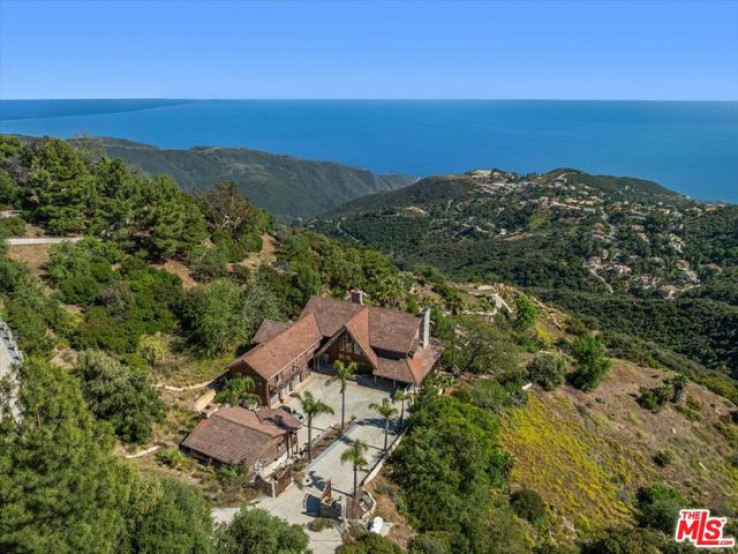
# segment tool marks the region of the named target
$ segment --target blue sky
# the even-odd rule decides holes
[[[0,0],[0,98],[476,98],[633,99],[738,100],[738,0],[687,2],[596,1],[488,2],[249,2],[227,1],[146,2],[54,1],[46,2]]]

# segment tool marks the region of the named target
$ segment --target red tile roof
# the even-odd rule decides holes
[[[267,319],[265,319],[251,341],[255,344],[260,344],[266,342],[291,326],[292,322],[279,322]]]
[[[372,347],[393,352],[406,354],[411,351],[414,342],[420,332],[421,319],[414,315],[382,308],[370,307],[369,311],[370,315],[370,340]]]
[[[230,364],[229,368],[235,367],[241,364],[245,364],[251,368],[264,379],[268,380],[303,354],[321,341],[322,337],[316,319],[312,314],[301,319],[271,338],[266,342],[255,347]]]
[[[300,316],[302,318],[312,314],[317,318],[318,326],[323,337],[328,338],[333,336],[344,326],[346,322],[352,318],[358,313],[368,308],[360,304],[344,301],[319,297],[316,296],[311,298]]]
[[[422,319],[414,315],[382,308],[370,307],[352,302],[312,296],[296,323],[284,324],[267,320],[261,326],[254,339],[259,344],[228,367],[235,367],[245,363],[265,379],[270,379],[300,355],[324,339],[333,338],[345,329],[360,347],[373,367],[376,375],[407,383],[419,384],[433,367],[443,350],[439,342],[426,348],[420,348],[419,336]],[[394,354],[384,358],[385,352]]]
[[[444,346],[442,342],[435,339],[431,339],[430,344],[425,348],[416,351],[413,357],[407,361],[414,379],[415,384],[420,384],[430,372],[441,357],[444,350]]]
[[[443,346],[439,341],[433,340],[429,346],[416,352],[413,356],[408,358],[394,359],[378,357],[378,367],[374,373],[377,376],[409,384],[420,385],[425,378],[440,358],[443,352]]]
[[[378,359],[378,367],[375,371],[374,374],[380,377],[401,382],[415,384],[414,377],[409,367],[408,362],[405,358],[393,359],[382,357]]]
[[[284,410],[280,409],[263,409],[256,411],[246,409],[238,407],[231,407],[229,408],[223,408],[216,412],[218,416],[243,426],[248,427],[272,436],[278,436],[282,434],[287,430],[295,430],[301,427],[302,423]]]
[[[418,337],[421,321],[419,317],[409,314],[382,308],[370,307],[346,301],[316,297],[312,297],[301,314],[301,318],[311,314],[315,315],[322,335],[326,338],[331,337],[358,314],[363,311],[369,313],[369,344],[373,348],[404,354],[410,353],[414,340]]]
[[[359,312],[344,325],[346,329],[360,347],[363,352],[374,368],[377,368],[377,356],[370,344],[370,319],[368,310],[363,310]]]
[[[183,446],[204,456],[222,463],[231,464],[247,463],[251,467],[262,457],[274,439],[302,426],[301,422],[282,410],[262,410],[255,412],[238,407],[220,409],[208,419],[201,421],[181,444]]]

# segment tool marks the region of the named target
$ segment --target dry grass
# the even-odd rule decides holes
[[[40,277],[44,274],[42,266],[50,260],[49,251],[52,245],[46,245],[9,246],[8,247],[8,257],[12,260],[28,264],[33,274]]]
[[[413,538],[415,534],[404,516],[398,510],[399,488],[391,482],[381,474],[366,487],[368,491],[374,498],[377,503],[377,507],[375,515],[382,517],[384,521],[392,525],[388,538],[404,549],[407,549],[410,542]]]
[[[275,238],[266,233],[262,235],[262,250],[259,252],[251,252],[248,257],[240,263],[234,265],[239,265],[253,271],[259,268],[260,265],[265,264],[273,264],[276,259],[275,255],[276,245]]]
[[[504,421],[501,441],[517,457],[512,479],[518,484],[534,488],[571,524],[582,534],[631,517],[631,507],[638,487],[659,480],[677,488],[700,506],[738,505],[738,470],[729,464],[731,451],[712,424],[727,411],[725,400],[692,383],[687,386],[687,394],[701,402],[701,421],[693,422],[669,405],[657,415],[644,410],[636,402],[639,387],[657,385],[673,374],[659,370],[641,368],[628,362],[616,361],[604,383],[594,393],[584,393],[565,387],[553,393],[533,389],[528,406],[514,409]],[[662,450],[669,451],[674,461],[664,469],[653,463],[653,455]]]
[[[183,289],[188,290],[196,286],[197,282],[191,277],[189,270],[186,265],[180,262],[172,260],[168,260],[167,262],[154,266],[158,269],[163,270],[179,277],[182,281]]]

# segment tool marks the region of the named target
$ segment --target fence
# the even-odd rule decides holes
[[[388,448],[377,461],[372,468],[362,480],[359,486],[363,487],[370,483],[380,472],[384,464],[391,454],[394,452],[404,436],[407,429],[407,425],[405,425],[398,435],[395,438]]]
[[[284,468],[275,478],[266,478],[257,473],[254,483],[255,487],[263,491],[272,497],[275,497],[282,493],[292,482],[293,478],[293,474],[292,467],[291,466]]]

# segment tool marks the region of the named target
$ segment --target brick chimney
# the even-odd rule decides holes
[[[350,292],[350,298],[352,303],[363,305],[364,303],[364,293],[362,290],[358,289],[352,289]]]
[[[420,314],[421,320],[420,333],[421,347],[424,348],[428,346],[430,342],[430,315],[431,311],[430,308],[424,308]]]

